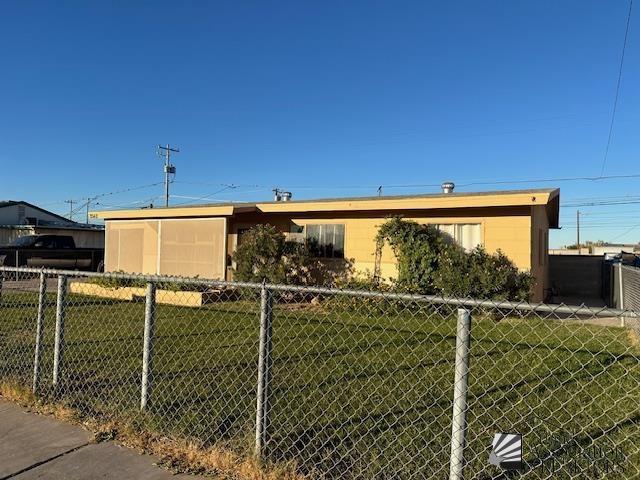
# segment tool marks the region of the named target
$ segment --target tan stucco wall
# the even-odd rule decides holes
[[[544,291],[549,285],[549,264],[548,251],[549,225],[545,207],[541,206],[531,207],[531,219],[532,223],[531,234],[531,272],[534,277],[535,281],[533,296],[532,300],[537,301],[544,301]]]
[[[292,225],[326,224],[333,223],[345,225],[345,258],[352,260],[357,273],[373,272],[375,265],[375,237],[379,227],[387,218],[384,211],[367,215],[349,212],[342,214],[317,214],[304,216],[295,216],[271,214],[259,214],[239,215],[229,222],[228,249],[231,254],[237,245],[237,237],[236,233],[239,228],[247,228],[257,223],[268,223],[275,226],[283,232],[289,232]],[[522,270],[529,270],[531,266],[531,252],[532,244],[530,207],[497,211],[491,208],[477,209],[471,214],[464,215],[459,212],[450,211],[429,215],[413,215],[405,213],[403,218],[425,224],[480,224],[482,232],[482,243],[489,252],[494,252],[500,249]],[[395,257],[387,245],[383,251],[381,262],[381,275],[385,278],[397,276]]]
[[[482,233],[482,243],[489,252],[494,252],[500,248],[521,270],[528,270],[531,265],[531,250],[530,218],[526,216],[488,217],[421,217],[404,217],[408,220],[412,220],[422,224],[480,224]],[[385,218],[370,219],[358,218],[306,219],[292,218],[293,223],[300,225],[331,223],[345,224],[345,258],[353,260],[356,271],[361,272],[373,272],[375,265],[375,252],[376,244],[375,239],[379,226],[385,222]],[[397,276],[395,257],[387,245],[383,251],[381,262],[381,274],[384,278]]]
[[[217,279],[224,279],[226,245],[225,238],[226,218],[206,218],[200,219],[126,220],[107,221],[105,231],[105,271],[121,271],[133,273],[187,276],[198,276],[202,278]]]

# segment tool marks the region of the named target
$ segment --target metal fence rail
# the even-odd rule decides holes
[[[122,419],[167,436],[190,439],[243,456],[256,456],[266,465],[290,462],[303,478],[348,479],[496,478],[511,467],[521,467],[519,475],[526,478],[631,478],[640,475],[640,354],[636,332],[622,325],[621,319],[638,320],[637,311],[476,300],[376,292],[134,275],[0,267],[0,381],[30,388],[45,401],[64,402],[87,416]]]

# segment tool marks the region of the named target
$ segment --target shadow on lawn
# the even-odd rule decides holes
[[[375,413],[368,412],[363,416],[355,416],[351,418],[335,418],[332,422],[322,423],[317,422],[310,426],[297,428],[286,435],[273,438],[277,449],[272,452],[275,458],[280,459],[296,458],[311,471],[315,467],[321,465],[334,470],[337,465],[328,463],[326,452],[349,452],[359,450],[356,445],[363,443],[370,445],[377,445],[376,437],[389,436],[399,438],[404,430],[408,428],[429,432],[433,440],[432,425],[446,419],[445,432],[450,426],[451,392],[441,392],[439,398],[433,401],[415,405],[409,408],[397,408]],[[607,356],[606,358],[584,364],[572,371],[561,365],[545,375],[529,376],[517,382],[490,387],[476,393],[472,393],[470,409],[474,409],[473,402],[498,393],[500,398],[491,400],[492,408],[511,402],[517,397],[532,395],[539,399],[543,397],[547,391],[552,392],[558,388],[567,389],[574,385],[584,384],[613,365],[628,360]],[[366,462],[370,460],[365,453],[360,460],[353,458],[348,468],[354,468],[353,462]],[[428,463],[434,459],[424,455],[424,461]],[[448,442],[448,436],[441,432],[443,441]],[[433,446],[438,451],[449,445]],[[504,415],[508,415],[503,408],[496,408]],[[402,450],[407,445],[398,444],[397,449]],[[520,345],[519,349],[526,350],[527,345]],[[509,345],[508,351],[513,351],[513,345]],[[491,352],[496,356],[504,352]],[[554,379],[553,385],[549,385],[550,379]],[[427,452],[432,455],[431,449],[427,448]],[[416,469],[422,470],[419,464]],[[388,445],[390,451],[395,450]]]

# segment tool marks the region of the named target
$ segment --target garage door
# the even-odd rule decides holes
[[[106,239],[105,258],[105,271],[123,271],[129,273],[157,274],[218,279],[223,279],[226,265],[225,252],[226,218],[208,218],[206,219],[181,219],[108,221],[105,230]]]
[[[158,236],[158,221],[111,221],[106,223],[105,230],[105,271],[123,271],[129,273],[155,274],[157,270]]]
[[[160,233],[160,250],[159,273],[163,275],[174,275],[218,279],[223,279],[226,261],[225,254],[226,219],[222,218],[209,219],[161,220]]]

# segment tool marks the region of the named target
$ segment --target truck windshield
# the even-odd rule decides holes
[[[12,246],[25,247],[30,247],[34,244],[37,237],[38,236],[25,236],[15,239],[11,244]]]

